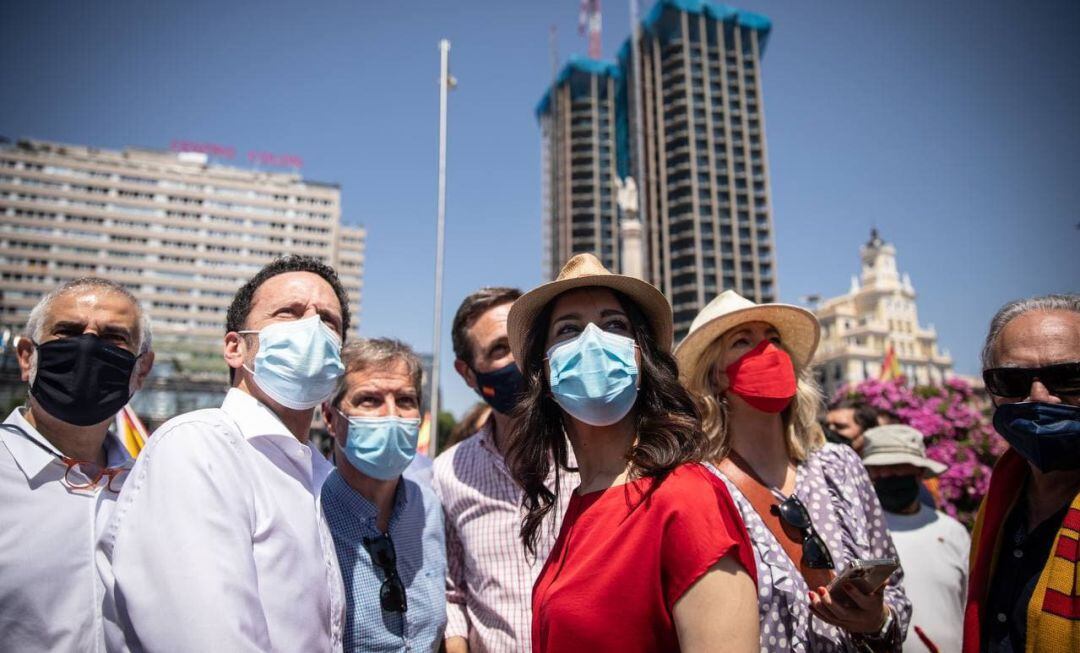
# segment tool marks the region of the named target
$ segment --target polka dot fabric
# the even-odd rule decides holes
[[[797,467],[795,493],[809,510],[814,526],[825,541],[839,572],[854,560],[897,556],[880,505],[860,458],[850,447],[827,444]],[[747,499],[721,471],[709,464],[709,469],[724,481],[746,524],[753,546],[757,565],[762,653],[797,652],[829,653],[861,650],[853,636],[813,616],[809,610],[808,588],[797,568]],[[886,651],[899,651],[910,620],[911,606],[904,593],[901,570],[893,575],[885,592],[885,601],[896,616]]]

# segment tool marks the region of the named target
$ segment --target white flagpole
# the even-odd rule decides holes
[[[447,121],[447,98],[451,81],[449,75],[449,58],[450,42],[443,38],[439,44],[440,55],[439,136],[438,171],[437,239],[436,250],[433,341],[432,351],[431,394],[430,402],[431,410],[429,453],[433,458],[438,453],[438,433],[441,332],[442,302],[442,288],[446,194],[446,143]]]

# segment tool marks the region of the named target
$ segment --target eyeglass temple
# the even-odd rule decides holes
[[[54,449],[44,444],[26,432],[25,430],[18,426],[13,424],[0,424],[0,427],[10,432],[19,434],[44,451],[61,459],[67,458],[65,456]]]

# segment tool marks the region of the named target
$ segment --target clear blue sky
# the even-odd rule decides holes
[[[452,69],[460,84],[451,96],[444,350],[445,402],[458,414],[474,399],[450,368],[449,322],[461,298],[483,284],[534,286],[540,281],[540,140],[532,110],[550,78],[548,27],[557,24],[561,59],[587,48],[576,32],[578,0],[530,2],[172,2],[38,0],[0,3],[0,134],[119,148],[129,145],[166,148],[175,138],[302,155],[305,177],[341,183],[345,220],[366,225],[369,235],[361,333],[400,337],[421,350],[430,351],[436,187],[438,39],[452,39]],[[858,267],[858,248],[874,224],[898,247],[901,269],[910,273],[918,293],[921,321],[933,323],[962,373],[977,371],[977,352],[989,318],[1003,302],[1024,295],[1080,288],[1080,2],[867,2],[829,3],[749,1],[737,6],[768,15],[775,23],[763,64],[767,138],[772,182],[781,300],[794,301],[809,293],[842,294]],[[612,56],[629,33],[626,3],[605,1],[603,53]]]

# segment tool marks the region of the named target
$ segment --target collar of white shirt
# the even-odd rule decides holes
[[[244,438],[249,440],[256,437],[280,435],[295,440],[295,436],[272,410],[251,395],[237,388],[231,388],[228,392],[221,407],[229,416],[235,420]]]
[[[258,438],[287,438],[289,442],[279,442],[281,450],[291,458],[295,458],[295,449],[303,445],[271,409],[246,392],[237,388],[230,388],[220,408],[234,421],[243,437],[249,441]],[[313,488],[319,488],[334,467],[309,439],[306,445],[311,452],[311,482]]]
[[[30,481],[34,480],[49,464],[58,459],[22,436],[0,428],[0,439],[10,452],[16,463]],[[107,464],[111,467],[120,467],[129,465],[133,462],[127,450],[117,437],[114,429],[110,429],[104,442]],[[26,435],[50,450],[60,453],[43,435],[24,418],[25,407],[17,407],[3,422],[15,426],[23,431]]]

